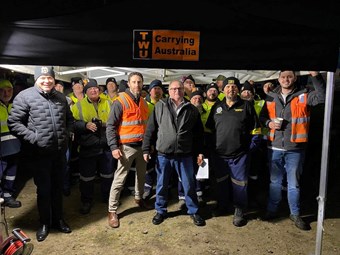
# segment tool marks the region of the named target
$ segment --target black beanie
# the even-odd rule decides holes
[[[97,81],[94,79],[88,79],[88,81],[86,85],[84,87],[84,93],[86,93],[87,89],[89,89],[91,87],[98,87]]]
[[[200,90],[196,90],[192,92],[190,96],[190,99],[195,96],[198,95],[200,95],[204,100],[203,92]]]
[[[116,79],[114,77],[111,77],[107,78],[105,85],[106,85],[110,82],[112,82],[116,84],[117,85]]]
[[[224,91],[225,86],[228,84],[235,84],[238,88],[239,92],[241,88],[241,85],[239,79],[238,79],[234,77],[229,77],[227,78],[223,81],[222,91],[223,89]]]
[[[52,66],[37,66],[35,69],[34,75],[34,79],[37,80],[40,76],[44,75],[46,76],[50,76],[54,78],[55,78],[55,74]]]
[[[247,81],[245,81],[245,82],[242,86],[240,92],[241,93],[243,92],[241,91],[247,90],[251,91],[253,94],[253,95],[255,94],[253,86]]]

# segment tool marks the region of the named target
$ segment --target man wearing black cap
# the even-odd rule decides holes
[[[184,95],[184,97],[190,101],[190,97],[192,92],[196,90],[196,84],[194,79],[192,75],[187,75],[189,76],[183,76],[181,80],[184,86],[185,97]]]
[[[82,78],[80,77],[73,77],[72,79],[71,77],[72,91],[69,95],[68,93],[68,97],[70,97],[72,101],[72,105],[84,98],[84,93],[83,91],[84,87],[84,83]]]
[[[35,68],[35,85],[21,92],[15,97],[8,121],[9,128],[13,134],[23,141],[22,149],[31,153],[31,158],[35,165],[34,172],[34,182],[37,187],[37,203],[40,220],[40,227],[36,234],[38,242],[45,240],[48,235],[51,226],[56,228],[63,233],[70,233],[71,229],[65,222],[63,218],[63,171],[66,160],[66,151],[70,132],[73,128],[73,118],[65,96],[54,89],[55,83],[53,67],[40,66]]]
[[[244,211],[247,207],[247,181],[248,177],[247,172],[248,151],[251,146],[252,138],[252,132],[255,128],[260,133],[260,125],[254,107],[250,102],[242,100],[238,95],[240,88],[240,83],[238,79],[234,77],[229,77],[223,81],[223,90],[225,94],[225,99],[221,102],[215,104],[212,109],[206,125],[209,128],[213,131],[215,140],[214,160],[215,174],[217,184],[217,193],[218,209],[215,214],[225,213],[228,206],[228,189],[229,191],[228,177],[230,176],[233,194],[233,203],[235,208],[234,215],[233,224],[238,227],[244,226],[248,223],[244,217]]]
[[[157,176],[155,171],[156,155],[157,155],[156,151],[153,151],[150,156],[150,159],[147,164],[147,170],[145,178],[144,191],[143,198],[146,199],[150,198],[152,194],[152,188]],[[155,104],[163,97],[163,85],[161,81],[157,79],[154,79],[150,84],[148,90],[149,90],[149,94],[145,99],[148,105],[149,112],[149,116],[151,114],[154,109]]]
[[[106,96],[105,98],[109,100],[111,104],[116,98],[117,100],[118,94],[118,85],[115,78],[113,77],[109,77],[106,81],[106,90],[105,94]]]
[[[18,138],[10,134],[7,122],[8,115],[12,107],[11,100],[13,96],[13,87],[12,83],[8,80],[0,80],[0,195],[1,199],[4,199],[4,205],[13,208],[17,208],[21,207],[21,202],[15,199],[15,195],[14,197],[13,194],[15,190],[14,184],[16,179],[17,171],[17,167],[20,149],[21,144]]]
[[[94,202],[94,185],[97,172],[99,172],[100,176],[101,191],[102,201],[106,203],[108,201],[109,193],[113,177],[113,173],[115,166],[115,162],[111,155],[111,152],[107,144],[106,133],[106,125],[108,118],[111,104],[107,99],[101,98],[97,81],[90,78],[84,88],[84,90],[86,97],[72,106],[71,110],[76,121],[75,124],[75,132],[78,137],[79,151],[79,161],[80,183],[79,187],[81,195],[81,201],[82,205],[80,209],[80,214],[89,214]]]

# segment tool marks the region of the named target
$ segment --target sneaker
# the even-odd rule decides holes
[[[246,225],[247,224],[247,220],[244,217],[243,210],[240,208],[235,208],[235,210],[233,220],[233,225],[237,227],[241,227]]]
[[[7,197],[9,198],[4,198],[4,205],[10,208],[18,208],[22,206],[21,202],[12,197]]]
[[[187,209],[186,205],[185,200],[181,199],[179,199],[178,204],[178,209],[182,211],[185,211]]]
[[[304,221],[300,216],[296,215],[290,215],[290,219],[294,222],[296,227],[302,230],[306,231],[311,229],[310,225],[305,222]]]

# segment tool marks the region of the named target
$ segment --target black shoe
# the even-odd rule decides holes
[[[193,214],[189,216],[193,219],[194,224],[197,226],[204,226],[206,224],[204,219],[198,214]]]
[[[49,226],[44,224],[38,229],[38,230],[36,234],[37,241],[40,242],[44,241],[47,237],[49,233]]]
[[[18,208],[22,206],[21,202],[17,200],[16,200],[12,197],[7,197],[9,198],[4,198],[4,205],[11,208]]]
[[[59,221],[53,223],[53,227],[60,231],[60,232],[65,233],[71,233],[72,231],[71,229],[66,222],[62,219],[61,220],[57,220]]]
[[[247,224],[247,220],[244,217],[243,210],[240,208],[235,208],[235,210],[233,220],[233,225],[237,227],[241,227],[246,225]]]
[[[153,217],[152,222],[154,225],[158,225],[162,223],[166,217],[161,214],[157,212],[155,216]]]
[[[302,230],[306,231],[311,229],[310,225],[305,222],[304,221],[300,216],[296,215],[290,215],[290,219],[294,222],[296,227]]]
[[[92,206],[92,203],[88,202],[84,202],[86,203],[83,203],[81,208],[80,209],[80,213],[84,215],[87,214],[89,214],[91,210]]]

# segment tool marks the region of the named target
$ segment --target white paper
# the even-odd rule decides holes
[[[203,159],[203,161],[201,165],[199,166],[198,171],[196,177],[196,179],[209,179],[209,166],[208,159]]]

